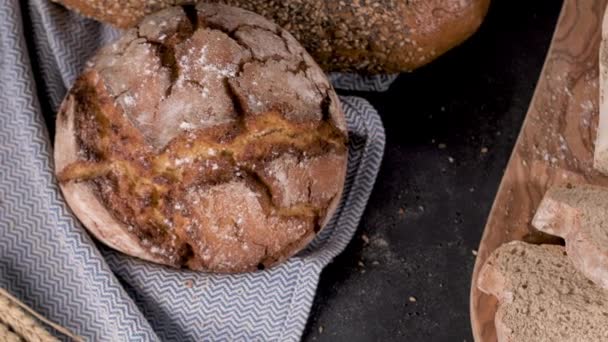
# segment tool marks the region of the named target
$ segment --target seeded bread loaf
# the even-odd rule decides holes
[[[248,9],[258,13],[282,26],[295,36],[326,71],[356,71],[370,73],[391,73],[412,70],[430,62],[440,55],[464,41],[475,32],[483,20],[488,9],[490,0],[303,0],[210,0]],[[126,2],[114,0],[56,0],[67,6],[93,18],[125,28],[136,24],[144,15],[168,6],[193,2],[186,0],[131,0]]]
[[[590,281],[576,269],[562,246],[552,245],[534,245],[517,241],[504,244],[493,252],[480,271],[477,285],[482,292],[497,297],[498,305],[495,320],[498,342],[529,342],[608,341],[608,292]]]
[[[554,187],[547,191],[536,213],[532,223],[535,228],[541,231],[564,238],[566,242],[566,249],[575,266],[587,277],[603,288],[608,288],[608,189],[599,186],[581,185],[580,186]]]
[[[285,259],[303,248],[325,224],[335,210],[343,189],[347,158],[345,120],[336,95],[322,71],[290,34],[256,14],[224,5],[201,4],[194,6],[172,7],[150,15],[114,43],[101,49],[89,63],[65,99],[58,114],[55,142],[55,166],[65,199],[83,224],[102,242],[127,254],[171,266],[218,272],[238,272],[267,267]]]

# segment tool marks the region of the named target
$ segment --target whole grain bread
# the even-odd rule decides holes
[[[58,113],[55,143],[55,166],[65,199],[83,224],[102,242],[127,254],[171,266],[218,272],[238,272],[267,267],[285,259],[303,248],[325,224],[335,210],[343,189],[347,158],[345,119],[334,91],[320,68],[289,33],[258,15],[241,9],[215,4],[200,4],[195,7],[171,7],[148,16],[137,26],[125,32],[119,40],[101,49],[87,66],[66,97]]]
[[[413,70],[430,62],[445,52],[460,44],[475,32],[483,20],[488,9],[490,0],[307,0],[210,0],[248,9],[258,13],[275,22],[293,34],[326,71],[354,71],[370,73],[390,73]],[[165,7],[193,2],[188,0],[55,0],[65,5],[95,19],[125,28],[133,26],[145,15]]]
[[[493,252],[481,269],[478,279],[478,288],[485,293],[496,297],[498,301],[498,308],[495,319],[498,342],[585,341],[608,341],[608,292],[590,281],[576,269],[562,246],[554,245],[534,245],[516,241],[503,245]]]
[[[534,217],[532,224],[536,229],[565,239],[567,252],[573,263],[585,276],[604,288],[608,289],[608,189],[603,187],[587,185],[563,186],[550,188],[546,193]]]

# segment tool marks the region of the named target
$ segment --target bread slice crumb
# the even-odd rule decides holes
[[[569,185],[550,188],[545,195],[534,217],[532,223],[535,228],[543,232],[561,237],[566,241],[566,250],[574,265],[578,269],[587,277],[603,288],[608,288],[608,188],[588,185],[582,185],[576,186]]]
[[[482,292],[495,296],[499,301],[495,321],[498,342],[555,341],[608,341],[608,292],[591,282],[576,269],[562,246],[554,245],[534,245],[518,241],[514,241],[503,245],[493,252],[481,269],[477,285]]]

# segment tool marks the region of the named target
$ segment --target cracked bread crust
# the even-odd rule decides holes
[[[215,272],[239,272],[268,267],[289,257],[304,247],[325,224],[334,212],[342,193],[347,163],[346,124],[336,94],[320,69],[290,34],[256,14],[224,5],[200,4],[196,6],[171,7],[146,17],[138,26],[127,31],[118,41],[101,49],[89,63],[66,97],[58,113],[55,143],[55,161],[58,179],[67,202],[86,227],[104,243],[127,254],[166,265]]]
[[[253,11],[275,22],[293,34],[320,64],[323,69],[329,71],[352,71],[370,73],[393,73],[412,70],[424,65],[461,43],[475,32],[482,22],[488,9],[490,0],[312,0],[210,0],[210,2],[219,2]],[[192,0],[55,0],[90,17],[124,28],[133,26],[145,15],[169,6],[197,2]]]

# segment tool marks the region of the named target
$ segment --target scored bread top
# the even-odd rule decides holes
[[[68,94],[58,114],[55,158],[58,176],[67,201],[89,230],[109,245],[129,254],[169,265],[223,272],[243,271],[271,265],[288,257],[306,245],[324,224],[335,209],[343,188],[347,157],[345,120],[335,93],[320,69],[291,35],[256,14],[223,5],[200,5],[169,8],[147,17],[136,27],[127,31],[118,41],[101,49],[89,63]],[[110,215],[97,213],[103,206]],[[95,197],[102,205],[91,203]]]
[[[493,252],[481,269],[477,284],[480,290],[487,294],[497,297],[499,304],[495,319],[498,341],[503,342],[553,341],[608,341],[608,293],[583,276],[574,266],[562,246],[552,245],[534,245],[518,241],[514,241],[503,245]]]

